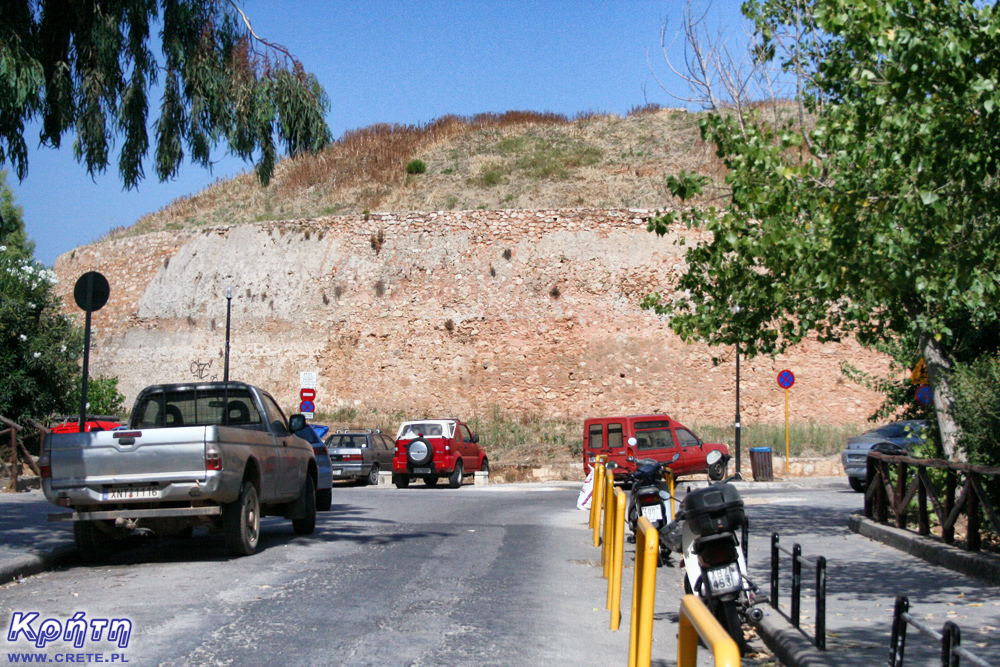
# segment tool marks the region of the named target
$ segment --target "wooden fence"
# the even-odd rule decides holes
[[[916,497],[917,531],[922,537],[931,535],[929,500],[941,526],[943,542],[950,544],[955,543],[955,528],[960,516],[967,517],[965,548],[970,551],[980,551],[982,543],[983,517],[987,520],[995,534],[1000,535],[1000,521],[984,485],[997,484],[1000,468],[930,459],[918,459],[903,455],[894,455],[871,451],[868,455],[864,513],[866,517],[884,524],[889,523],[890,510],[894,517],[896,527],[906,529],[912,502]],[[945,474],[944,490],[936,487],[928,473],[928,469],[944,470]],[[889,467],[895,467],[896,478],[893,482]]]
[[[49,431],[46,427],[30,419],[33,430],[26,431],[23,427],[1,415],[0,416],[0,426],[6,426],[0,432],[0,440],[9,438],[9,451],[10,461],[6,462],[0,457],[0,476],[8,476],[10,481],[7,489],[15,491],[18,489],[18,480],[22,462],[28,466],[36,476],[42,476],[37,462],[26,446],[24,440],[38,437],[40,450],[40,442]]]

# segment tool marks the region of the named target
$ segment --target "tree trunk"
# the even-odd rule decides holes
[[[921,334],[921,347],[930,382],[934,389],[933,400],[939,428],[939,432],[944,454],[947,459],[964,461],[965,457],[958,449],[958,442],[961,435],[961,430],[954,417],[954,396],[951,388],[950,381],[954,366],[950,355],[932,334]]]

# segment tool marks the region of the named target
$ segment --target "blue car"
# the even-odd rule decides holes
[[[905,420],[888,424],[868,431],[860,435],[848,439],[847,447],[842,454],[842,463],[848,478],[851,488],[858,492],[863,492],[865,488],[867,469],[867,452],[876,446],[883,445],[882,449],[896,450],[900,453],[909,453],[913,446],[924,441],[927,424],[924,420]]]
[[[329,431],[329,427],[315,424],[311,424],[295,433],[310,443],[314,450],[318,471],[316,496],[317,511],[329,511],[332,504],[332,470],[330,454],[322,439]]]

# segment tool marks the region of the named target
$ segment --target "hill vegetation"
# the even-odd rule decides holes
[[[568,208],[658,208],[670,200],[665,178],[683,169],[718,179],[723,171],[712,149],[699,138],[698,114],[651,105],[634,109],[626,116],[586,113],[571,119],[559,114],[515,111],[469,117],[445,116],[422,126],[380,124],[348,132],[321,152],[282,160],[269,187],[262,187],[252,173],[217,182],[204,191],[178,200],[162,210],[143,217],[134,226],[113,230],[108,237],[168,229],[382,211]],[[422,171],[412,168],[417,161],[425,165]]]

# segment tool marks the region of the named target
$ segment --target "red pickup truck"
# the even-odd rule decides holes
[[[636,459],[649,458],[668,463],[675,476],[698,474],[707,472],[710,478],[716,480],[724,477],[730,455],[726,445],[704,442],[689,429],[667,415],[659,414],[591,418],[584,421],[583,463],[585,474],[589,472],[596,457],[603,456],[605,461],[613,461],[619,465],[614,472],[616,480],[624,480],[635,466],[626,459],[631,455]],[[706,455],[713,450],[719,450],[724,457],[711,467],[706,464]],[[676,462],[671,463],[674,454],[680,454]]]

